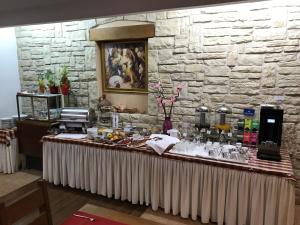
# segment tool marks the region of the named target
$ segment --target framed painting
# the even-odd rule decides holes
[[[103,92],[128,93],[148,93],[148,80],[147,57],[148,52],[147,45],[147,40],[132,40],[128,41],[110,41],[101,43],[101,57],[102,79]]]

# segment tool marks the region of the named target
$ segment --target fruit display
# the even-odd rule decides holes
[[[124,131],[120,130],[114,130],[106,128],[99,128],[98,130],[98,134],[102,140],[108,140],[113,142],[117,142],[127,137]]]
[[[116,131],[108,133],[107,132],[106,139],[107,139],[111,141],[116,142],[121,140],[125,138],[125,132],[121,131]]]

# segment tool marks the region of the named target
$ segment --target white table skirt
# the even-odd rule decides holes
[[[191,216],[195,221],[199,215],[202,223],[216,222],[220,225],[224,222],[228,225],[292,225],[294,221],[295,193],[294,184],[285,178],[276,176],[242,171],[185,161],[175,160],[157,156],[135,152],[111,150],[73,144],[44,142],[43,147],[43,178],[56,185],[60,184],[87,191],[116,199],[127,200],[135,204],[142,204],[151,205],[153,210],[157,210],[159,206],[164,209],[165,213],[179,214],[184,218]]]
[[[10,141],[10,145],[8,146],[5,144],[0,144],[0,172],[10,174],[16,172],[18,167],[18,154],[17,139],[13,139]]]

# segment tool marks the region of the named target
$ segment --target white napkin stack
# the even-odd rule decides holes
[[[155,150],[159,155],[163,154],[164,151],[171,145],[173,145],[181,141],[179,139],[175,137],[171,137],[167,135],[159,134],[153,134],[150,136],[150,140],[149,140],[146,142],[147,146],[148,146]]]

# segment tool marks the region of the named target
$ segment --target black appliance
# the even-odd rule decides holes
[[[281,160],[280,153],[281,139],[282,135],[283,115],[284,112],[283,109],[277,108],[274,106],[261,106],[260,117],[259,139],[259,143],[257,157],[261,159],[273,160],[277,161]]]

